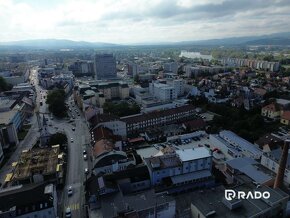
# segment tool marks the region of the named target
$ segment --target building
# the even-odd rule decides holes
[[[177,98],[177,94],[175,88],[172,86],[167,85],[167,84],[153,82],[149,84],[149,93],[154,96],[154,97],[159,99],[163,101],[173,100]]]
[[[131,77],[136,77],[134,76],[138,75],[138,66],[137,64],[133,62],[129,62],[127,65],[128,71],[128,75],[133,76]]]
[[[148,128],[156,127],[185,121],[192,118],[195,113],[195,107],[192,105],[185,105],[179,107],[168,109],[161,111],[155,111],[150,113],[134,115],[121,118],[121,121],[125,122],[126,126],[127,134],[131,134],[140,132],[144,131]]]
[[[1,164],[4,158],[3,146],[1,140],[0,142],[0,164]]]
[[[115,57],[111,54],[96,54],[95,57],[94,61],[95,73],[95,79],[101,80],[108,79],[116,78],[117,74],[116,67],[116,61]]]
[[[164,83],[160,81],[156,82],[153,81],[153,82],[149,84],[149,93],[154,96],[154,97],[163,101],[171,101],[179,97],[180,96],[184,95],[184,87],[185,83],[184,80],[180,79],[179,80],[167,81],[167,83],[165,85]]]
[[[201,148],[197,148],[180,150],[176,150],[169,153],[164,154],[160,156],[156,156],[143,159],[148,168],[151,180],[151,185],[155,186],[155,191],[167,191],[170,193],[193,189],[198,187],[211,186],[213,183],[211,171],[212,163],[212,156],[209,150],[203,147]]]
[[[41,218],[53,218],[57,217],[57,208],[58,206],[57,201],[57,197],[56,188],[53,184],[39,183],[37,184],[32,184],[15,186],[7,188],[0,190],[0,218],[5,218],[9,217],[22,218],[27,217],[32,218],[36,217]]]
[[[245,175],[255,183],[261,185],[273,186],[275,178],[275,176],[270,170],[266,169],[258,162],[250,158],[245,157],[241,158],[238,158],[227,161],[226,160],[225,166],[225,170],[223,171],[227,181],[230,184],[239,184],[243,183],[243,177],[239,176],[241,175]]]
[[[272,151],[267,153],[263,153],[262,157],[261,158],[261,164],[273,172],[277,174],[278,172],[279,166],[279,162],[281,158],[282,153],[282,149],[280,148],[273,150]],[[286,167],[284,175],[284,184],[286,184],[288,188],[289,186],[290,188],[290,159],[288,158],[287,160]]]
[[[120,118],[116,116],[107,114],[98,114],[96,115],[90,119],[90,122],[92,127],[92,131],[95,131],[96,128],[101,127],[105,127],[109,129],[113,132],[114,135],[117,135],[122,137],[126,137],[127,135],[126,123],[124,121],[120,120]]]
[[[241,157],[249,157],[254,159],[258,159],[262,156],[262,152],[258,147],[244,139],[240,137],[231,131],[224,130],[217,134],[210,134],[209,138],[213,145],[219,149],[230,159]]]
[[[87,106],[97,106],[95,105],[102,107],[106,100],[127,99],[129,96],[129,87],[127,83],[122,81],[110,81],[106,82],[102,81],[87,81],[75,86],[74,95],[75,100],[76,100],[79,107],[84,109]]]
[[[171,73],[177,75],[178,68],[178,64],[175,62],[168,62],[170,63],[165,63],[163,67],[164,69],[164,73]]]
[[[96,175],[107,174],[120,171],[127,169],[128,166],[134,166],[137,164],[133,155],[128,155],[124,152],[123,151],[109,150],[107,149],[99,155],[94,157],[93,164],[93,174]]]
[[[272,119],[274,119],[280,117],[280,108],[277,103],[272,103],[267,105],[263,107],[262,106],[261,115]]]
[[[286,212],[287,202],[289,197],[286,193],[279,189],[273,189],[269,187],[265,186],[261,186],[258,190],[262,192],[266,191],[270,193],[270,198],[268,199],[261,198],[256,200],[250,199],[237,199],[229,200],[225,199],[225,187],[219,186],[212,189],[208,189],[200,191],[195,192],[192,196],[191,209],[191,217],[196,218],[200,218],[213,217],[218,218],[233,217],[237,218],[252,217],[267,217],[271,218],[282,217],[286,217]],[[236,192],[241,191],[248,193],[249,191],[253,192],[257,190],[256,186],[249,182],[235,187],[233,190]]]
[[[68,69],[73,72],[74,75],[77,76],[92,76],[94,73],[94,63],[90,61],[77,60],[71,65],[70,65]]]
[[[290,123],[290,111],[282,111],[280,122],[281,123],[285,125],[289,125]]]
[[[262,136],[256,141],[255,140],[255,145],[256,145],[264,152],[269,152],[273,150],[283,146],[284,142],[279,138],[269,133]]]
[[[101,199],[101,203],[102,207],[101,210],[103,217],[109,218],[118,217],[130,218],[131,217],[151,217],[149,218],[158,217],[175,218],[176,202],[173,196],[157,194],[153,192],[155,191],[151,189],[149,190],[129,195],[124,195],[121,191],[114,194],[109,195]]]

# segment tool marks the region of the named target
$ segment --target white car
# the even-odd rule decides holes
[[[83,156],[85,161],[86,159],[87,161],[87,155],[85,154]]]
[[[66,218],[70,218],[72,214],[71,215],[71,210],[68,206],[68,208],[66,208],[65,215]]]
[[[71,143],[75,142],[74,141],[72,137],[71,139]]]
[[[68,189],[68,196],[71,196],[73,193],[72,186],[69,186]]]

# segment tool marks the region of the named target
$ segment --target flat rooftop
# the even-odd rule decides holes
[[[175,202],[175,199],[173,197],[166,195],[156,195],[153,189],[151,189],[146,191],[139,193],[127,195],[123,195],[122,192],[119,192],[114,194],[108,195],[102,198],[101,203],[103,217],[113,217],[117,216],[119,212],[123,212],[128,210],[135,210],[138,212],[146,212],[142,210],[147,210],[156,206],[157,206],[168,203],[169,202]],[[148,217],[146,216],[141,216],[140,214],[140,217]]]
[[[209,189],[196,192],[192,195],[192,204],[197,207],[199,211],[205,215],[215,211],[215,215],[212,216],[216,218],[232,217],[230,218],[247,217],[252,217],[256,216],[261,212],[267,210],[271,208],[271,204],[279,204],[277,201],[288,199],[288,195],[280,190],[278,189],[273,189],[266,186],[259,187],[259,191],[263,192],[264,191],[269,191],[271,197],[267,200],[262,199],[256,200],[248,199],[246,200],[242,199],[240,205],[236,208],[231,210],[224,204],[223,199],[231,204],[234,204],[236,200],[228,201],[224,199],[225,192],[225,188],[223,186],[219,186],[212,189]],[[253,191],[256,189],[255,186],[244,184],[234,188],[237,191]]]
[[[177,154],[183,162],[189,161],[197,159],[208,158],[206,157],[211,157],[209,150],[203,147],[199,147],[197,148],[188,149],[176,150],[176,152]]]
[[[9,124],[12,120],[12,119],[15,115],[17,112],[16,110],[8,110],[10,111],[0,112],[0,124]]]

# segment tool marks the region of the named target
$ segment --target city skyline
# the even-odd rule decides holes
[[[105,42],[121,44],[139,43],[154,42],[152,43],[165,42],[172,42],[246,36],[252,35],[252,36],[282,32],[290,28],[288,21],[290,17],[289,13],[290,5],[288,0],[272,1],[268,0],[264,1],[233,1],[229,0],[221,1],[214,1],[210,0],[202,1],[179,0],[163,1],[165,0],[151,1],[132,1],[128,0],[108,1],[93,1],[89,0],[83,1],[75,1],[73,0],[36,2],[31,0],[0,0],[0,26],[2,30],[0,34],[1,42],[36,39],[45,39],[50,38],[94,42]]]

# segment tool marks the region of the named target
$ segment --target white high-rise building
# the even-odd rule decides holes
[[[117,74],[116,67],[116,61],[115,57],[111,54],[97,54],[96,53],[94,62],[95,72],[95,78],[98,80],[109,79],[116,78]]]

